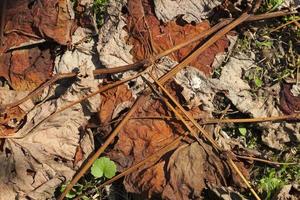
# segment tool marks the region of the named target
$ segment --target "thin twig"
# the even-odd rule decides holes
[[[9,109],[15,107],[28,100],[40,93],[43,89],[51,85],[55,82],[61,79],[65,78],[69,78],[74,76],[73,73],[65,73],[63,74],[58,74],[54,76],[48,81],[42,84],[42,85],[25,97],[17,101],[3,106],[2,109],[3,110]]]
[[[264,159],[253,157],[239,155],[235,154],[236,157],[243,159],[256,161],[269,164],[274,165],[300,165],[300,163],[294,162],[280,162],[272,161]]]
[[[2,111],[15,107],[28,100],[37,95],[44,90],[44,88],[51,86],[54,83],[59,80],[67,78],[71,78],[77,76],[78,73],[74,72],[69,72],[71,73],[66,73],[58,74],[54,75],[51,79],[44,83],[36,89],[34,90],[25,97],[13,103],[5,105],[1,107]],[[146,62],[137,62],[137,63],[113,68],[97,69],[93,71],[94,76],[95,75],[99,75],[110,74],[118,73],[126,71],[133,69],[141,68],[145,63]]]
[[[274,122],[278,121],[291,120],[296,120],[300,119],[300,114],[296,114],[298,113],[295,114],[279,116],[264,117],[254,118],[247,118],[227,119],[204,119],[203,121],[197,122],[201,125],[213,124],[230,123],[253,123],[268,122],[272,121]],[[133,117],[129,120],[143,119],[145,120],[149,119],[166,120],[179,120],[179,118],[175,116],[141,116],[137,117]],[[99,126],[102,127],[107,126],[119,121],[119,119],[115,119],[117,120],[112,120],[112,121],[102,126]],[[92,127],[96,128],[96,127],[100,127],[98,126],[94,125],[90,127]]]
[[[285,10],[281,11],[278,11],[267,13],[256,15],[251,15],[247,20],[247,22],[262,20],[264,20],[272,18],[280,17],[293,14],[297,14],[299,12],[295,11],[292,11]]]
[[[277,31],[286,26],[293,23],[300,21],[299,17],[298,19],[295,19],[290,21],[286,23],[281,25],[274,29],[269,32],[270,33]]]
[[[274,121],[291,120],[300,119],[300,114],[296,114],[298,113],[295,114],[279,116],[263,117],[253,118],[229,119],[210,119],[204,120],[199,124],[208,124],[225,123],[248,123],[263,122]]]
[[[1,48],[2,44],[4,36],[5,19],[6,14],[7,0],[3,0],[2,3],[1,14],[0,18],[1,16],[0,27],[0,46]]]
[[[260,198],[257,194],[253,188],[247,180],[243,175],[239,169],[231,158],[227,159],[229,160],[229,162],[241,178],[243,181],[247,186],[251,192],[257,200],[260,200]]]

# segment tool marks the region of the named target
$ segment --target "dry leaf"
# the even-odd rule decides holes
[[[300,96],[294,96],[292,92],[291,91],[293,85],[292,84],[284,83],[283,82],[282,87],[280,93],[280,102],[281,110],[286,114],[292,114],[296,113],[300,111]]]
[[[15,90],[32,90],[51,77],[52,73],[54,59],[53,54],[50,50],[54,46],[47,44],[47,48],[45,45],[39,45],[38,47],[28,48],[11,52],[7,52],[5,51],[11,48],[15,48],[27,44],[33,44],[41,40],[53,40],[60,44],[65,45],[71,42],[72,27],[73,21],[73,15],[69,0],[57,0],[45,1],[47,0],[29,2],[26,0],[19,0],[15,1],[8,1],[5,18],[6,20],[4,31],[3,44],[0,49],[0,65],[3,66],[0,70],[0,76],[4,77]]]
[[[211,27],[207,21],[191,25],[193,24],[180,25],[174,21],[170,21],[164,25],[157,19],[152,11],[151,5],[148,1],[134,0],[130,0],[128,3],[128,7],[129,15],[127,23],[127,29],[130,34],[130,42],[133,46],[132,53],[137,60],[141,60],[149,57],[155,53],[157,54],[169,49],[176,45],[186,41],[191,38],[192,38]],[[216,55],[225,51],[229,44],[228,39],[224,36],[223,38],[207,49],[192,62],[190,64],[198,69],[208,75],[212,72],[211,67],[212,64]],[[175,61],[180,62],[194,50],[200,43],[200,42],[195,42],[171,54],[170,57]]]
[[[201,22],[201,19],[208,18],[211,12],[216,6],[221,5],[222,1],[220,0],[176,0],[178,1],[170,0],[154,0],[155,9],[155,13],[158,19],[161,20],[166,23],[172,20],[176,20],[177,17],[180,17],[189,23],[194,22]]]

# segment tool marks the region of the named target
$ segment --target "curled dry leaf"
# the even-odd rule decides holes
[[[293,85],[292,84],[284,83],[283,82],[282,87],[280,93],[280,100],[281,110],[286,114],[293,114],[299,112],[300,112],[300,96],[294,96],[294,95],[291,91]]]
[[[22,123],[25,116],[25,112],[20,108],[19,107],[15,107],[10,109],[9,108],[8,112],[2,113],[0,115],[0,136],[6,136],[11,135],[16,132]]]
[[[50,50],[54,45],[40,45],[37,47],[15,50],[12,52],[6,52],[8,49],[33,44],[41,40],[53,40],[59,44],[66,45],[71,42],[72,27],[73,21],[73,14],[71,9],[69,0],[57,0],[45,1],[47,0],[29,2],[26,0],[19,0],[15,1],[7,1],[7,8],[5,14],[4,36],[2,39],[4,45],[0,47],[0,65],[2,66],[0,70],[0,76],[4,77],[15,90],[32,90],[48,79],[52,74],[53,64],[54,58]]]
[[[228,168],[219,157],[219,156],[215,154],[210,146],[206,144],[201,144],[201,147],[198,143],[194,143],[190,145],[186,145],[182,146],[175,151],[170,158],[167,167],[167,173],[169,174],[169,178],[165,187],[164,186],[163,195],[165,199],[188,199],[192,198],[195,199],[200,198],[203,190],[206,186],[206,182],[217,185],[226,185],[226,179],[229,174]]]
[[[25,118],[26,113],[28,110],[23,106],[19,107],[14,107],[10,109],[7,109],[5,112],[1,110],[0,117],[0,136],[6,136],[14,134],[20,127],[25,121],[24,116]],[[7,88],[0,88],[0,108],[2,104],[3,105],[9,104],[12,100],[16,100],[22,98],[27,95],[28,92],[18,92],[11,90]],[[28,102],[24,103],[27,104],[31,104]]]

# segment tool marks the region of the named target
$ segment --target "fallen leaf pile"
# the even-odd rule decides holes
[[[247,149],[245,143],[237,139],[230,138],[220,124],[203,126],[208,136],[201,132],[187,119],[187,124],[198,133],[197,137],[190,135],[190,131],[186,126],[164,101],[162,91],[157,88],[149,74],[159,79],[203,44],[210,36],[186,46],[152,63],[142,76],[112,88],[67,108],[71,104],[115,81],[130,77],[139,73],[133,70],[109,75],[94,76],[95,68],[110,68],[131,64],[144,59],[151,60],[156,56],[210,29],[212,25],[208,19],[214,14],[214,9],[222,7],[220,0],[127,0],[109,1],[105,23],[99,28],[95,23],[92,0],[41,0],[37,1],[17,0],[7,2],[2,41],[0,48],[0,81],[0,137],[5,139],[0,139],[0,200],[25,199],[50,199],[61,185],[67,183],[95,151],[95,146],[105,146],[104,142],[115,129],[139,96],[143,95],[144,101],[139,104],[137,109],[123,126],[105,151],[104,155],[91,165],[91,174],[100,181],[109,179],[153,155],[158,155],[122,179],[126,192],[140,194],[143,198],[182,199],[202,199],[204,194],[210,198],[230,199],[234,196],[244,199],[240,194],[247,190],[247,186],[233,166],[237,166],[245,178],[249,180],[253,162],[246,162],[233,154],[240,151],[246,155],[263,155],[255,150]],[[236,111],[254,117],[278,116],[283,114],[294,114],[300,112],[300,100],[299,91],[293,85],[285,83],[262,88],[254,95],[251,87],[243,76],[246,70],[257,65],[255,59],[240,52],[230,55],[238,36],[234,32],[230,32],[213,44],[185,67],[163,84],[166,89],[198,123],[214,117],[218,106],[214,102],[215,97],[221,94],[228,99]],[[260,124],[262,142],[270,148],[282,151],[287,143],[300,143],[300,123],[265,122]],[[77,77],[62,79],[45,88],[43,92],[17,106],[11,107],[6,106],[24,97],[57,74],[77,72]],[[289,196],[289,191],[295,190],[296,186],[290,184],[278,192],[278,197]],[[172,149],[161,154],[157,153],[178,138],[182,139]],[[227,4],[241,6],[243,1],[225,1],[224,10]],[[186,119],[183,110],[177,105],[175,109]],[[215,139],[216,144],[209,142],[208,137]],[[218,77],[211,76],[218,68]],[[220,144],[220,150],[215,147]],[[245,128],[243,134],[248,133]]]

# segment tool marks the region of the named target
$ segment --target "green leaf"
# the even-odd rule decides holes
[[[262,46],[267,47],[272,47],[273,43],[274,42],[270,41],[266,40],[268,41],[262,41],[264,42],[257,41],[255,42],[258,47],[264,47]]]
[[[102,157],[98,159],[94,162],[94,163],[91,169],[91,174],[96,178],[100,178],[104,176],[107,178],[112,178],[116,173],[116,167],[115,163],[108,158],[106,157]]]
[[[71,190],[71,191],[66,194],[66,197],[69,198],[74,198],[76,195],[76,191]]]
[[[242,127],[238,129],[240,133],[242,136],[246,136],[247,130],[248,129]]]
[[[282,178],[278,176],[275,169],[272,169],[268,171],[268,175],[267,175],[261,179],[260,178],[259,185],[259,190],[262,191],[266,192],[267,196],[266,199],[271,199],[272,194],[278,189],[282,187],[284,184],[284,180],[280,179]]]
[[[90,200],[90,198],[86,196],[85,196],[80,197],[84,200]]]
[[[256,77],[254,79],[255,84],[257,87],[261,87],[263,84],[263,82],[260,78]]]
[[[84,186],[78,183],[77,182],[70,192],[67,193],[66,197],[69,198],[73,198],[77,195],[80,195],[82,192]],[[63,192],[69,183],[68,181],[66,184],[61,185],[60,190],[60,192]]]

